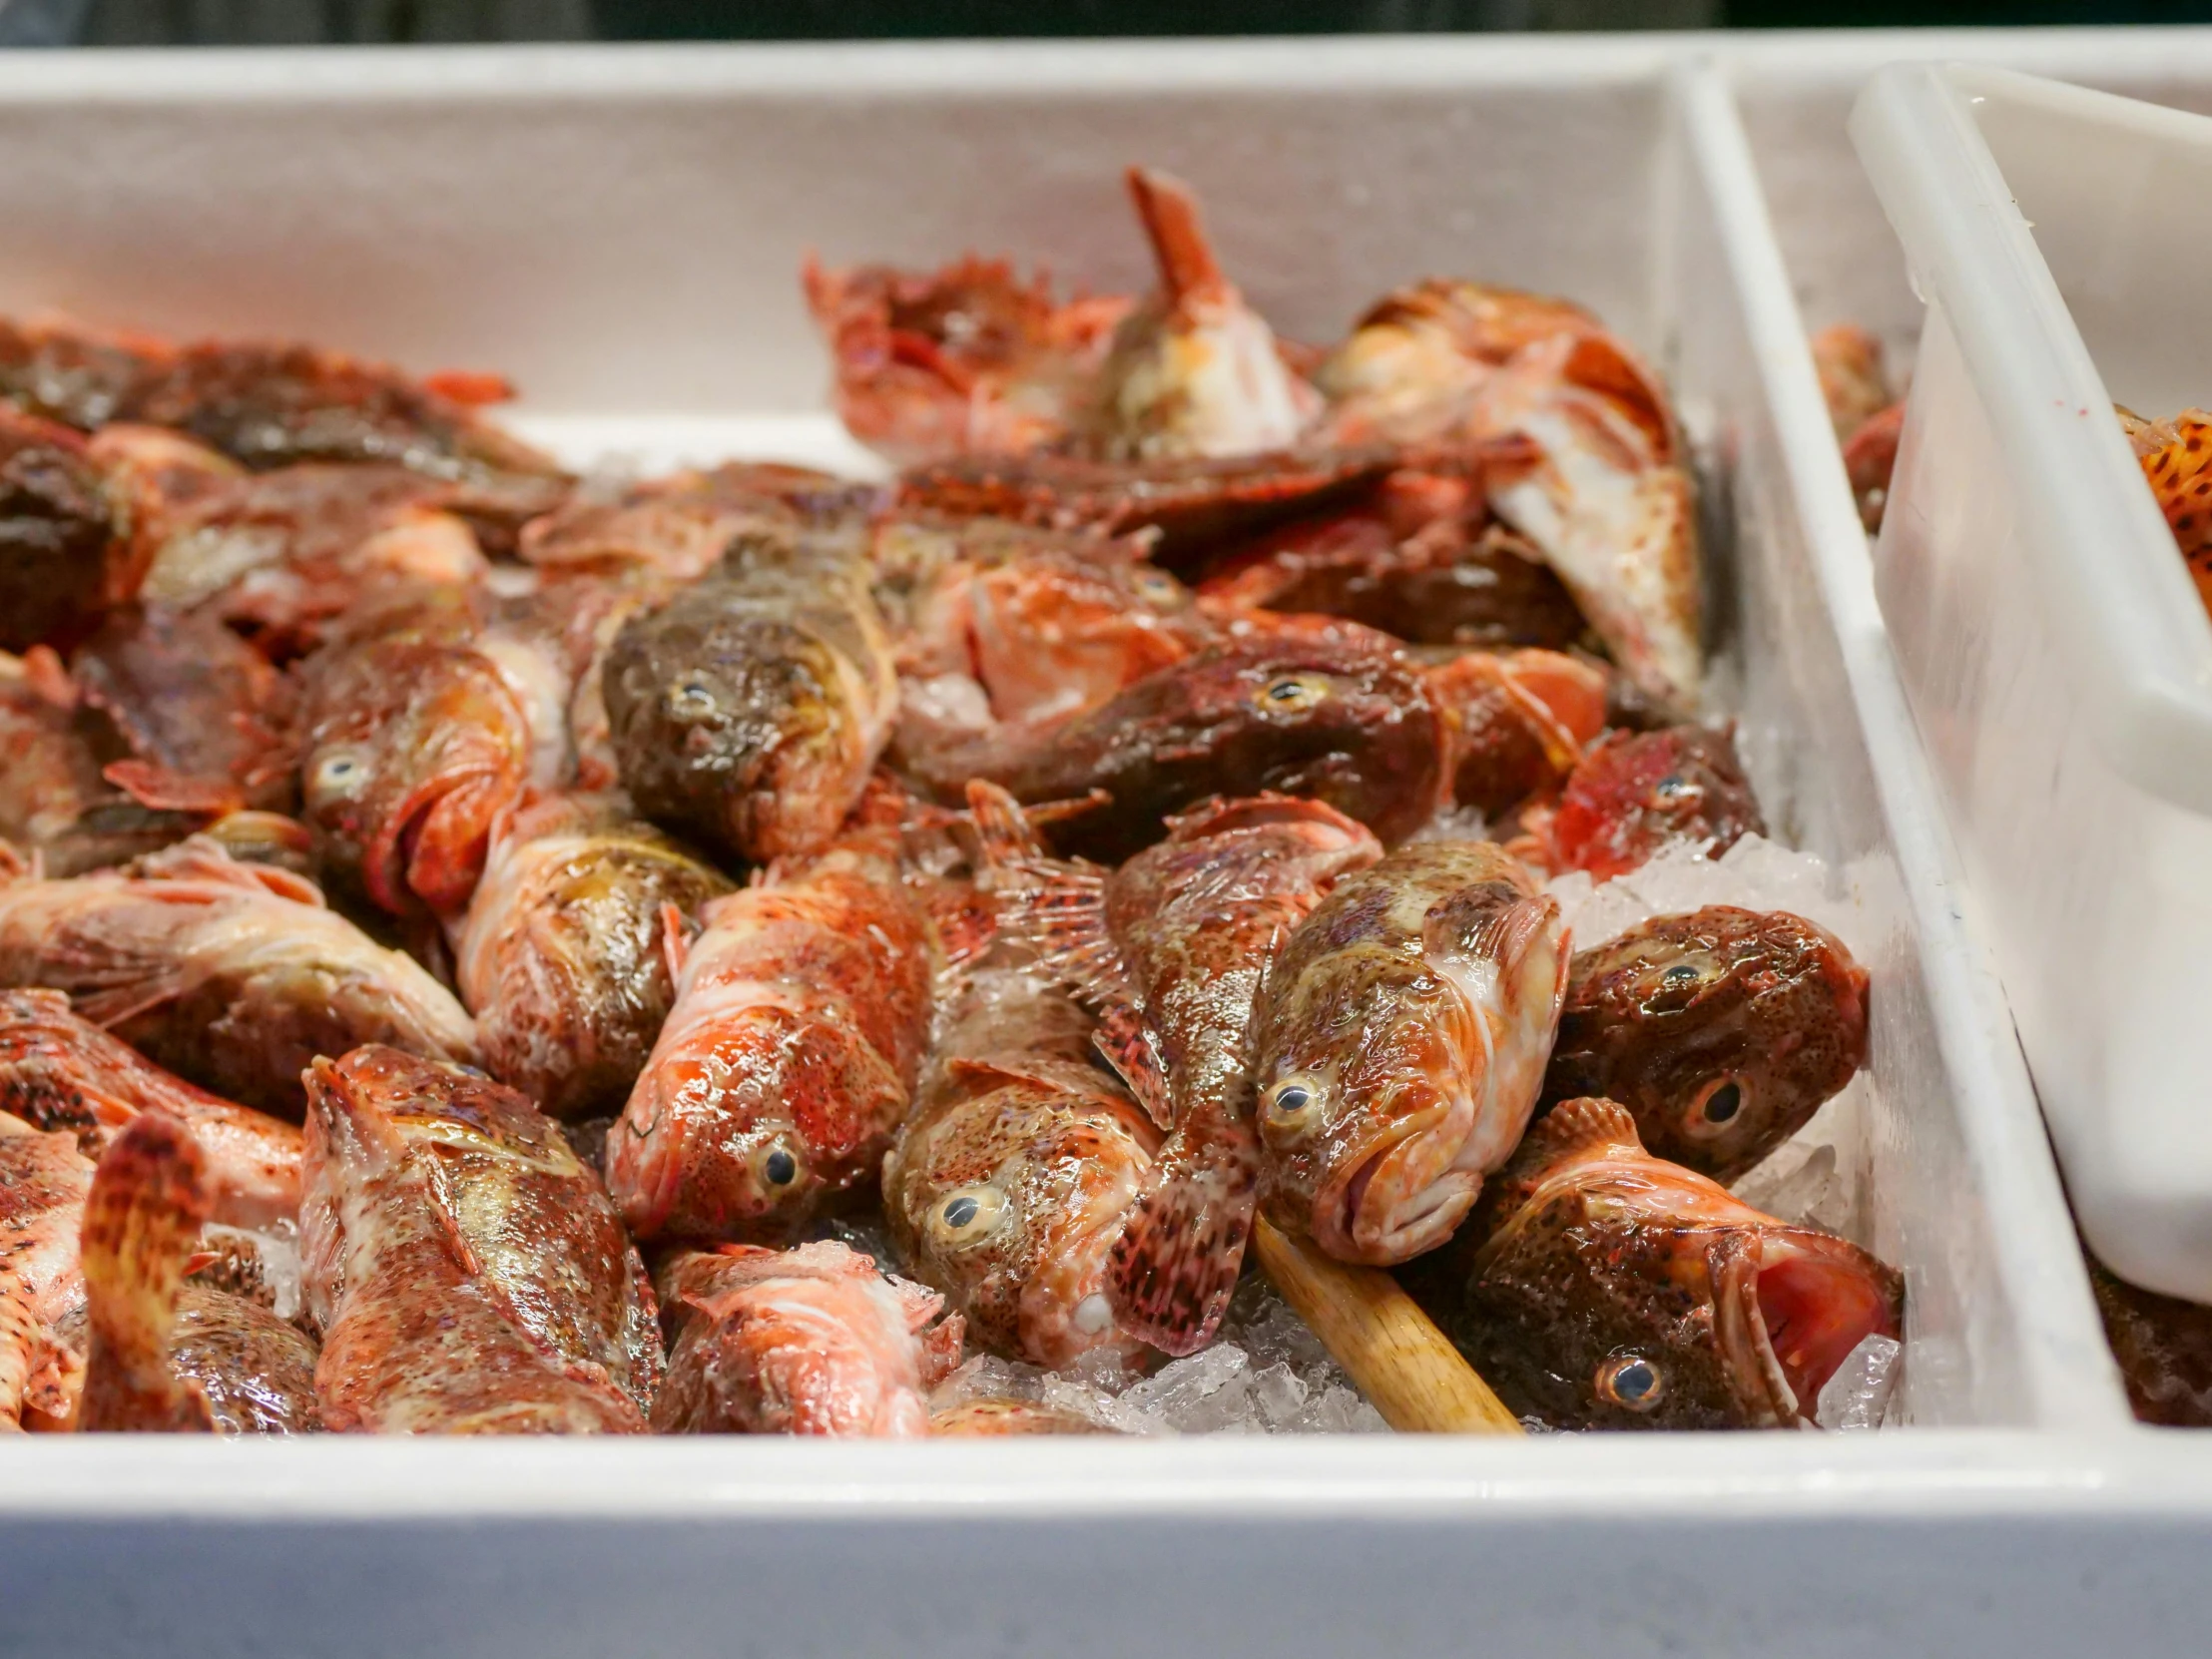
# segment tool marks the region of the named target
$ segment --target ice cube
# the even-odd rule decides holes
[[[1860,955],[1872,930],[1858,898],[1832,895],[1839,883],[1829,864],[1814,853],[1789,848],[1755,834],[1744,836],[1717,858],[1708,857],[1706,842],[1676,842],[1665,846],[1642,866],[1599,884],[1585,872],[1569,871],[1547,882],[1580,949],[1606,941],[1656,915],[1688,912],[1716,903],[1758,910],[1783,910],[1798,914],[1833,932]]]
[[[1251,1369],[1250,1357],[1231,1344],[1218,1344],[1192,1356],[1172,1362],[1153,1377],[1126,1389],[1118,1402],[1181,1432],[1201,1432],[1224,1426],[1241,1414],[1247,1389],[1241,1382]],[[1233,1388],[1224,1399],[1213,1397]]]
[[[1823,1427],[1838,1431],[1872,1429],[1880,1426],[1900,1377],[1903,1348],[1897,1340],[1877,1334],[1866,1337],[1849,1355],[1821,1390],[1816,1403],[1815,1417]]]
[[[1296,1426],[1299,1431],[1345,1433],[1388,1432],[1388,1426],[1375,1407],[1350,1386],[1331,1386],[1320,1391],[1311,1401]]]
[[[1254,1374],[1251,1382],[1251,1394],[1262,1421],[1270,1430],[1287,1431],[1295,1427],[1305,1408],[1309,1390],[1288,1365],[1278,1363]]]
[[[1479,809],[1469,806],[1446,805],[1408,838],[1415,842],[1446,840],[1481,840],[1491,838],[1485,815]]]

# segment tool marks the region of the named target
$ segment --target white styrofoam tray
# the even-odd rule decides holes
[[[2203,1018],[2212,968],[2212,630],[2112,411],[2113,398],[2158,415],[2202,401],[2212,365],[2179,273],[2201,263],[2212,196],[2212,120],[1996,69],[1912,64],[1883,71],[1860,98],[1852,130],[1928,301],[1901,455],[1876,559],[1878,587],[1923,734],[1943,788],[2085,1236],[2115,1270],[2156,1290],[2212,1301],[2212,1023]]]
[[[1706,461],[1723,642],[1757,780],[1778,826],[1844,870],[1875,925],[1874,1243],[1910,1276],[1909,1430],[1878,1435],[917,1444],[28,1441],[0,1448],[0,1651],[581,1652],[687,1650],[1013,1653],[1431,1651],[1956,1652],[2002,1638],[2015,1655],[2188,1627],[2199,1591],[2186,1565],[2212,1536],[2212,1457],[2128,1426],[2003,1010],[1957,914],[1946,846],[1858,561],[1821,530],[1822,491],[1842,488],[1729,88],[1679,40],[1621,40],[41,57],[0,63],[0,309],[51,305],[158,329],[300,334],[419,366],[498,366],[524,383],[530,428],[580,449],[612,443],[657,460],[747,447],[817,455],[839,441],[820,414],[825,371],[793,279],[802,253],[932,261],[965,246],[1006,249],[1105,286],[1143,279],[1115,178],[1135,158],[1176,169],[1199,185],[1231,270],[1286,332],[1326,339],[1382,287],[1430,272],[1470,274],[1584,299],[1664,364]]]

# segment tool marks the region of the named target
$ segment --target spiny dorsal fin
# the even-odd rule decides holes
[[[150,1111],[134,1119],[107,1149],[95,1175],[82,1222],[81,1254],[91,1335],[80,1426],[88,1430],[207,1431],[214,1427],[208,1401],[195,1382],[178,1376],[169,1358],[179,1291],[210,1209],[203,1157],[189,1130],[166,1112]]]
[[[1605,1098],[1584,1097],[1562,1102],[1529,1129],[1523,1147],[1553,1157],[1581,1148],[1600,1145],[1626,1145],[1643,1150],[1634,1117],[1624,1106]]]

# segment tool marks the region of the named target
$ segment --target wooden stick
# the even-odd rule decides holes
[[[1258,1216],[1252,1242],[1265,1273],[1396,1431],[1522,1434],[1522,1425],[1412,1299],[1387,1272],[1337,1262],[1306,1240],[1294,1239]]]

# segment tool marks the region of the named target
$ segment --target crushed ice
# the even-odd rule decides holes
[[[1820,1392],[1814,1415],[1824,1428],[1840,1431],[1873,1429],[1881,1426],[1899,1378],[1904,1347],[1889,1336],[1869,1335],[1850,1353]]]
[[[1719,903],[1757,910],[1793,912],[1831,931],[1862,959],[1869,946],[1864,908],[1855,897],[1836,897],[1832,867],[1817,854],[1785,847],[1759,834],[1746,834],[1717,858],[1707,856],[1708,842],[1669,843],[1640,867],[1598,884],[1583,871],[1571,871],[1547,881],[1579,950],[1601,943],[1656,915],[1680,913]]]

